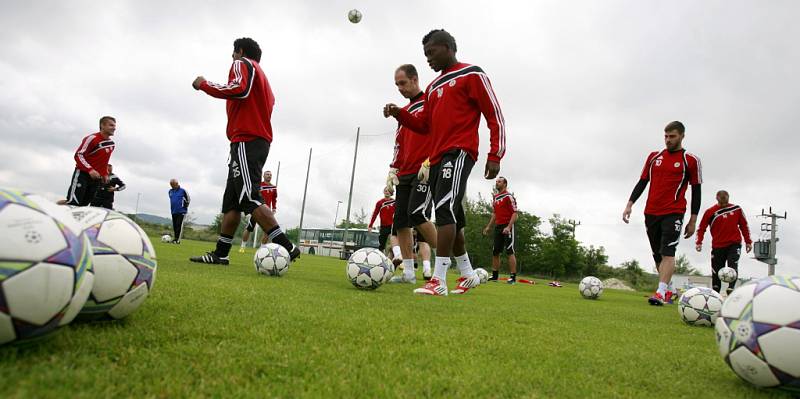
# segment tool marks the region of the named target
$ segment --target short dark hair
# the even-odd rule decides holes
[[[256,62],[260,62],[262,52],[257,42],[250,38],[245,37],[234,40],[234,51],[242,50],[245,57],[255,60]]]
[[[409,79],[410,78],[418,78],[418,73],[414,65],[410,64],[403,64],[397,68],[397,71],[403,71]]]
[[[116,122],[116,119],[114,117],[110,116],[104,116],[100,118],[99,122],[99,126],[102,127],[103,123],[109,120],[115,122]]]
[[[498,176],[498,179],[503,179],[504,182],[507,186],[508,182],[508,181],[506,177],[502,176]]]
[[[429,43],[440,45],[444,45],[455,52],[457,51],[457,47],[456,42],[453,36],[448,32],[443,29],[434,29],[427,34],[423,37],[422,44],[425,45]]]
[[[673,121],[666,125],[664,129],[665,132],[670,132],[674,130],[677,130],[680,134],[684,134],[685,132],[685,126],[679,121]]]

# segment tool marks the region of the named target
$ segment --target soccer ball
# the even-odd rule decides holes
[[[97,207],[78,207],[71,210],[72,216],[80,225],[91,242],[94,254],[94,262],[95,282],[89,297],[79,316],[80,320],[111,320],[124,318],[139,308],[146,299],[153,288],[157,271],[156,253],[148,236],[137,224],[119,212]]]
[[[360,11],[356,9],[353,9],[348,12],[348,20],[352,23],[358,23],[362,20],[362,15]]]
[[[67,207],[59,206],[39,196],[8,189],[0,189],[0,275],[0,344],[29,341],[46,336],[58,327],[70,323],[84,305],[93,285],[91,244],[70,215]]]
[[[583,278],[579,284],[579,291],[585,299],[596,299],[600,297],[603,291],[603,285],[601,280],[596,277],[592,276],[588,276]]]
[[[291,261],[289,252],[282,246],[274,243],[269,243],[259,248],[254,257],[254,264],[257,271],[262,274],[272,276],[283,276],[288,270]]]
[[[164,243],[168,243],[172,241],[172,240],[171,236],[167,234],[168,235],[162,235],[161,238],[161,242]]]
[[[377,288],[385,282],[387,274],[391,275],[392,263],[382,252],[374,248],[363,248],[354,252],[348,260],[346,273],[349,280],[356,288],[368,290],[373,290]]]
[[[393,262],[390,259],[387,272],[384,275],[384,281],[382,282],[386,283],[389,282],[394,275],[396,269]]]
[[[751,281],[733,291],[725,301],[715,327],[718,348],[725,361],[738,376],[754,385],[762,387],[780,387],[797,391],[800,386],[800,305],[800,277],[771,276],[755,281]]]
[[[488,282],[489,275],[487,271],[485,269],[481,268],[477,268],[473,271],[479,276],[481,285],[482,284],[484,284]]]
[[[682,320],[690,325],[699,326],[712,326],[716,320],[722,307],[723,299],[720,294],[710,288],[702,287],[695,287],[686,291],[679,299],[678,310]]]
[[[722,268],[718,271],[718,277],[722,282],[731,283],[735,282],[737,278],[737,273],[735,269],[726,266]]]

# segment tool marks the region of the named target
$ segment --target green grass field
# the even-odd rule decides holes
[[[30,347],[0,347],[0,398],[129,397],[364,397],[478,397],[500,398],[523,397],[721,397],[789,397],[780,391],[754,389],[734,375],[717,353],[713,329],[686,326],[680,321],[675,306],[652,308],[641,294],[607,290],[599,301],[582,300],[574,284],[555,289],[540,281],[538,285],[486,284],[463,296],[421,297],[412,295],[410,285],[386,285],[373,292],[357,291],[345,278],[344,261],[304,255],[282,279],[256,275],[251,262],[253,250],[245,254],[233,252],[231,267],[190,264],[186,259],[207,249],[213,244],[187,241],[179,246],[156,243],[159,265],[154,293],[137,312],[122,322],[75,324],[63,329],[51,339]]]

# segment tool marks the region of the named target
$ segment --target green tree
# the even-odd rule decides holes
[[[701,276],[702,274],[692,266],[690,262],[685,254],[682,254],[676,258],[675,263],[675,274]]]
[[[366,229],[368,226],[367,220],[368,218],[366,213],[363,207],[359,211],[354,213],[349,224],[349,228],[359,228]],[[338,228],[345,228],[348,219],[344,218],[335,226]]]

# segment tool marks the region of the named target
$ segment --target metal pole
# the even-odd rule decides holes
[[[769,258],[770,262],[768,264],[768,276],[774,275],[775,271],[775,264],[777,263],[776,254],[776,237],[777,219],[777,215],[770,210],[771,215],[771,226],[772,224],[770,237],[771,236],[769,248]]]
[[[358,148],[360,133],[360,127],[358,127],[357,130],[355,145],[354,157],[349,190],[348,201],[346,215],[345,226],[343,236],[343,249],[346,253],[347,249],[347,238],[349,227],[352,201],[352,197],[354,178],[356,167]]]
[[[135,208],[134,219],[138,221],[139,206],[140,196],[141,198],[141,193],[137,193],[136,207]]]
[[[309,154],[307,170],[307,174],[306,178],[303,198],[301,210],[300,221],[298,233],[302,232],[303,223],[304,215],[304,210],[306,202],[306,197],[309,178],[310,167],[311,161],[312,152],[313,148],[309,148]]]
[[[280,173],[280,162],[279,160],[276,174],[276,179],[274,185],[277,186],[278,184],[279,177]]]
[[[336,229],[336,225],[338,220],[338,215],[339,207],[342,202],[343,201],[337,201],[336,213],[335,214],[334,222],[333,226],[334,230]]]

